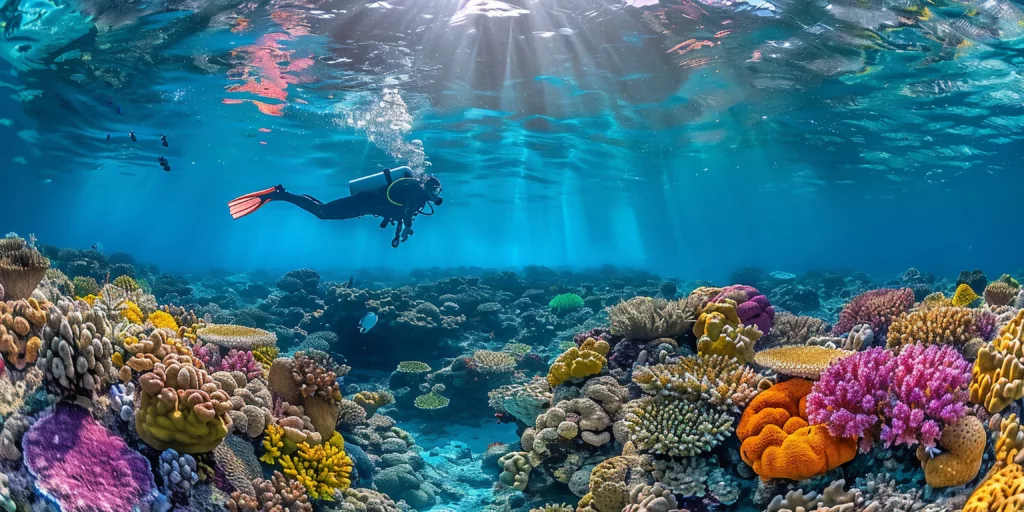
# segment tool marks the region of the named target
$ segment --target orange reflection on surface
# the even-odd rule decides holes
[[[703,40],[699,41],[695,39],[689,39],[677,45],[666,52],[666,53],[670,53],[674,51],[680,54],[684,54],[704,47],[711,47],[715,45],[713,41]]]
[[[253,103],[261,113],[274,116],[283,116],[283,108],[287,105],[286,103],[274,104],[269,104],[261,101],[248,99],[238,99],[226,98],[221,101],[224,104],[236,105],[246,103]]]
[[[253,99],[225,99],[225,104],[238,104],[249,101],[256,105],[262,113],[278,116],[283,115],[283,108],[287,105],[289,84],[299,83],[299,78],[294,74],[313,66],[313,59],[308,57],[292,59],[293,51],[285,50],[282,42],[294,39],[291,35],[283,33],[271,33],[260,37],[255,44],[239,48],[232,52],[232,56],[243,58],[243,62],[228,72],[229,79],[244,82],[227,87],[227,93],[244,93],[281,102],[273,104]]]
[[[289,34],[296,37],[310,34],[309,29],[309,25],[305,19],[305,12],[293,9],[276,9],[271,14],[271,19],[283,28]]]
[[[235,25],[231,28],[231,32],[235,33],[239,33],[248,30],[250,27],[250,21],[244,17],[240,17],[235,20]]]

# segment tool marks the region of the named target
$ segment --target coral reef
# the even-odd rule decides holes
[[[831,332],[835,335],[848,333],[854,326],[862,324],[869,324],[875,335],[883,339],[886,337],[890,324],[900,315],[908,311],[914,304],[914,292],[908,288],[899,289],[880,289],[867,291],[857,296],[844,306]]]
[[[550,368],[547,379],[550,386],[554,387],[568,380],[582,378],[600,373],[606,362],[605,357],[608,353],[610,346],[606,341],[589,338],[579,348],[575,347],[570,348],[557,358]]]
[[[756,353],[753,360],[757,364],[780,374],[810,379],[817,379],[826,368],[838,361],[853,354],[853,352],[840,349],[811,345],[802,346],[786,346],[769,349]]]
[[[3,290],[0,299],[17,300],[29,298],[43,279],[51,262],[34,247],[29,245],[24,239],[8,236],[0,240],[0,290]]]
[[[984,405],[988,412],[995,413],[1001,411],[1013,401],[1024,398],[1024,310],[1020,310],[1010,322],[1000,328],[999,333],[992,343],[979,349],[972,372],[972,379],[970,385],[970,400],[974,403]]]
[[[973,339],[983,337],[974,310],[960,307],[940,307],[901,314],[890,326],[886,341],[889,348],[898,348],[904,345],[917,343],[927,345],[952,345],[961,348]]]
[[[616,335],[635,340],[649,340],[677,336],[689,330],[696,318],[696,311],[685,299],[677,301],[646,297],[637,297],[608,308],[608,314],[611,332]]]

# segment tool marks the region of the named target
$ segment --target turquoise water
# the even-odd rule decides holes
[[[831,507],[839,493],[858,511],[981,511],[964,504],[990,473],[1018,466],[985,440],[1008,436],[1021,412],[1020,375],[999,374],[1003,359],[1020,365],[1022,306],[1018,194],[1024,133],[1024,3],[1007,0],[211,0],[0,0],[0,235],[0,319],[0,510],[258,510],[275,473],[306,500],[287,510],[553,512],[776,511],[798,507],[797,488],[822,494],[805,505]],[[350,195],[350,180],[403,166],[441,180],[444,203],[416,217],[410,238],[393,249],[394,228],[374,217],[322,220],[278,197],[247,217],[232,219],[229,200],[276,185],[327,202]],[[798,386],[821,411],[808,414],[797,397],[786,411],[832,443],[781,469],[752,456],[742,427],[778,386]],[[340,450],[350,459],[310,480],[288,472],[289,457],[322,460]],[[203,422],[168,442],[160,433],[181,427],[154,403],[175,398]],[[946,486],[927,465],[952,452],[970,463]],[[156,385],[174,363],[196,378]],[[980,390],[982,375],[1007,378],[1007,391]],[[962,438],[983,441],[963,451],[942,442]],[[622,471],[606,489],[601,478],[614,463]],[[676,435],[654,447],[651,431]],[[703,393],[678,391],[702,378]],[[645,416],[665,423],[638,427]]]

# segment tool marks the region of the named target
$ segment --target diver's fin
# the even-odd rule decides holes
[[[229,209],[233,219],[238,219],[248,215],[254,212],[273,199],[267,196],[272,193],[284,189],[280,185],[241,196],[229,202]]]

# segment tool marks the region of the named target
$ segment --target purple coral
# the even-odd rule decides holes
[[[983,340],[988,341],[992,340],[996,334],[998,319],[997,315],[992,311],[985,309],[974,310],[975,318],[975,324],[978,331],[979,335]]]
[[[919,442],[927,448],[933,447],[940,436],[943,425],[954,423],[966,413],[967,387],[971,379],[971,366],[959,353],[955,347],[934,345],[926,347],[917,344],[904,347],[894,361],[896,369],[893,373],[889,404],[885,411],[887,424],[882,427],[881,438],[887,445],[898,444],[912,445]]]
[[[878,338],[884,339],[890,324],[901,314],[909,310],[914,305],[914,292],[908,288],[899,289],[878,289],[865,292],[853,298],[842,310],[832,332],[833,336],[847,333],[856,325],[868,323]]]
[[[65,512],[118,512],[135,509],[155,496],[155,485],[149,462],[143,456],[129,448],[121,438],[111,434],[84,409],[78,406],[60,405],[51,415],[36,422],[29,430],[23,440],[25,462],[35,481],[36,488]]]
[[[228,372],[237,371],[244,373],[249,380],[262,376],[262,367],[255,359],[251,351],[246,351],[231,349],[225,357],[221,358],[220,364],[215,367],[210,367],[215,371],[224,371]]]
[[[219,367],[221,358],[218,346],[210,344],[205,344],[199,340],[193,348],[193,353],[196,358],[203,362],[206,367],[210,369],[215,369]]]
[[[736,311],[743,325],[756,325],[763,334],[768,334],[772,326],[775,315],[774,309],[767,297],[759,292],[756,288],[745,285],[733,285],[723,288],[719,294],[712,298],[709,302],[719,302],[725,299],[730,299],[736,302]]]
[[[823,372],[819,381],[815,383],[806,401],[806,411],[811,424],[826,424],[832,436],[849,437],[861,437],[860,447],[862,452],[869,451],[874,441],[879,420],[879,412],[888,402],[891,375],[893,371],[894,361],[893,353],[883,348],[873,348],[842,359],[830,366]]]

